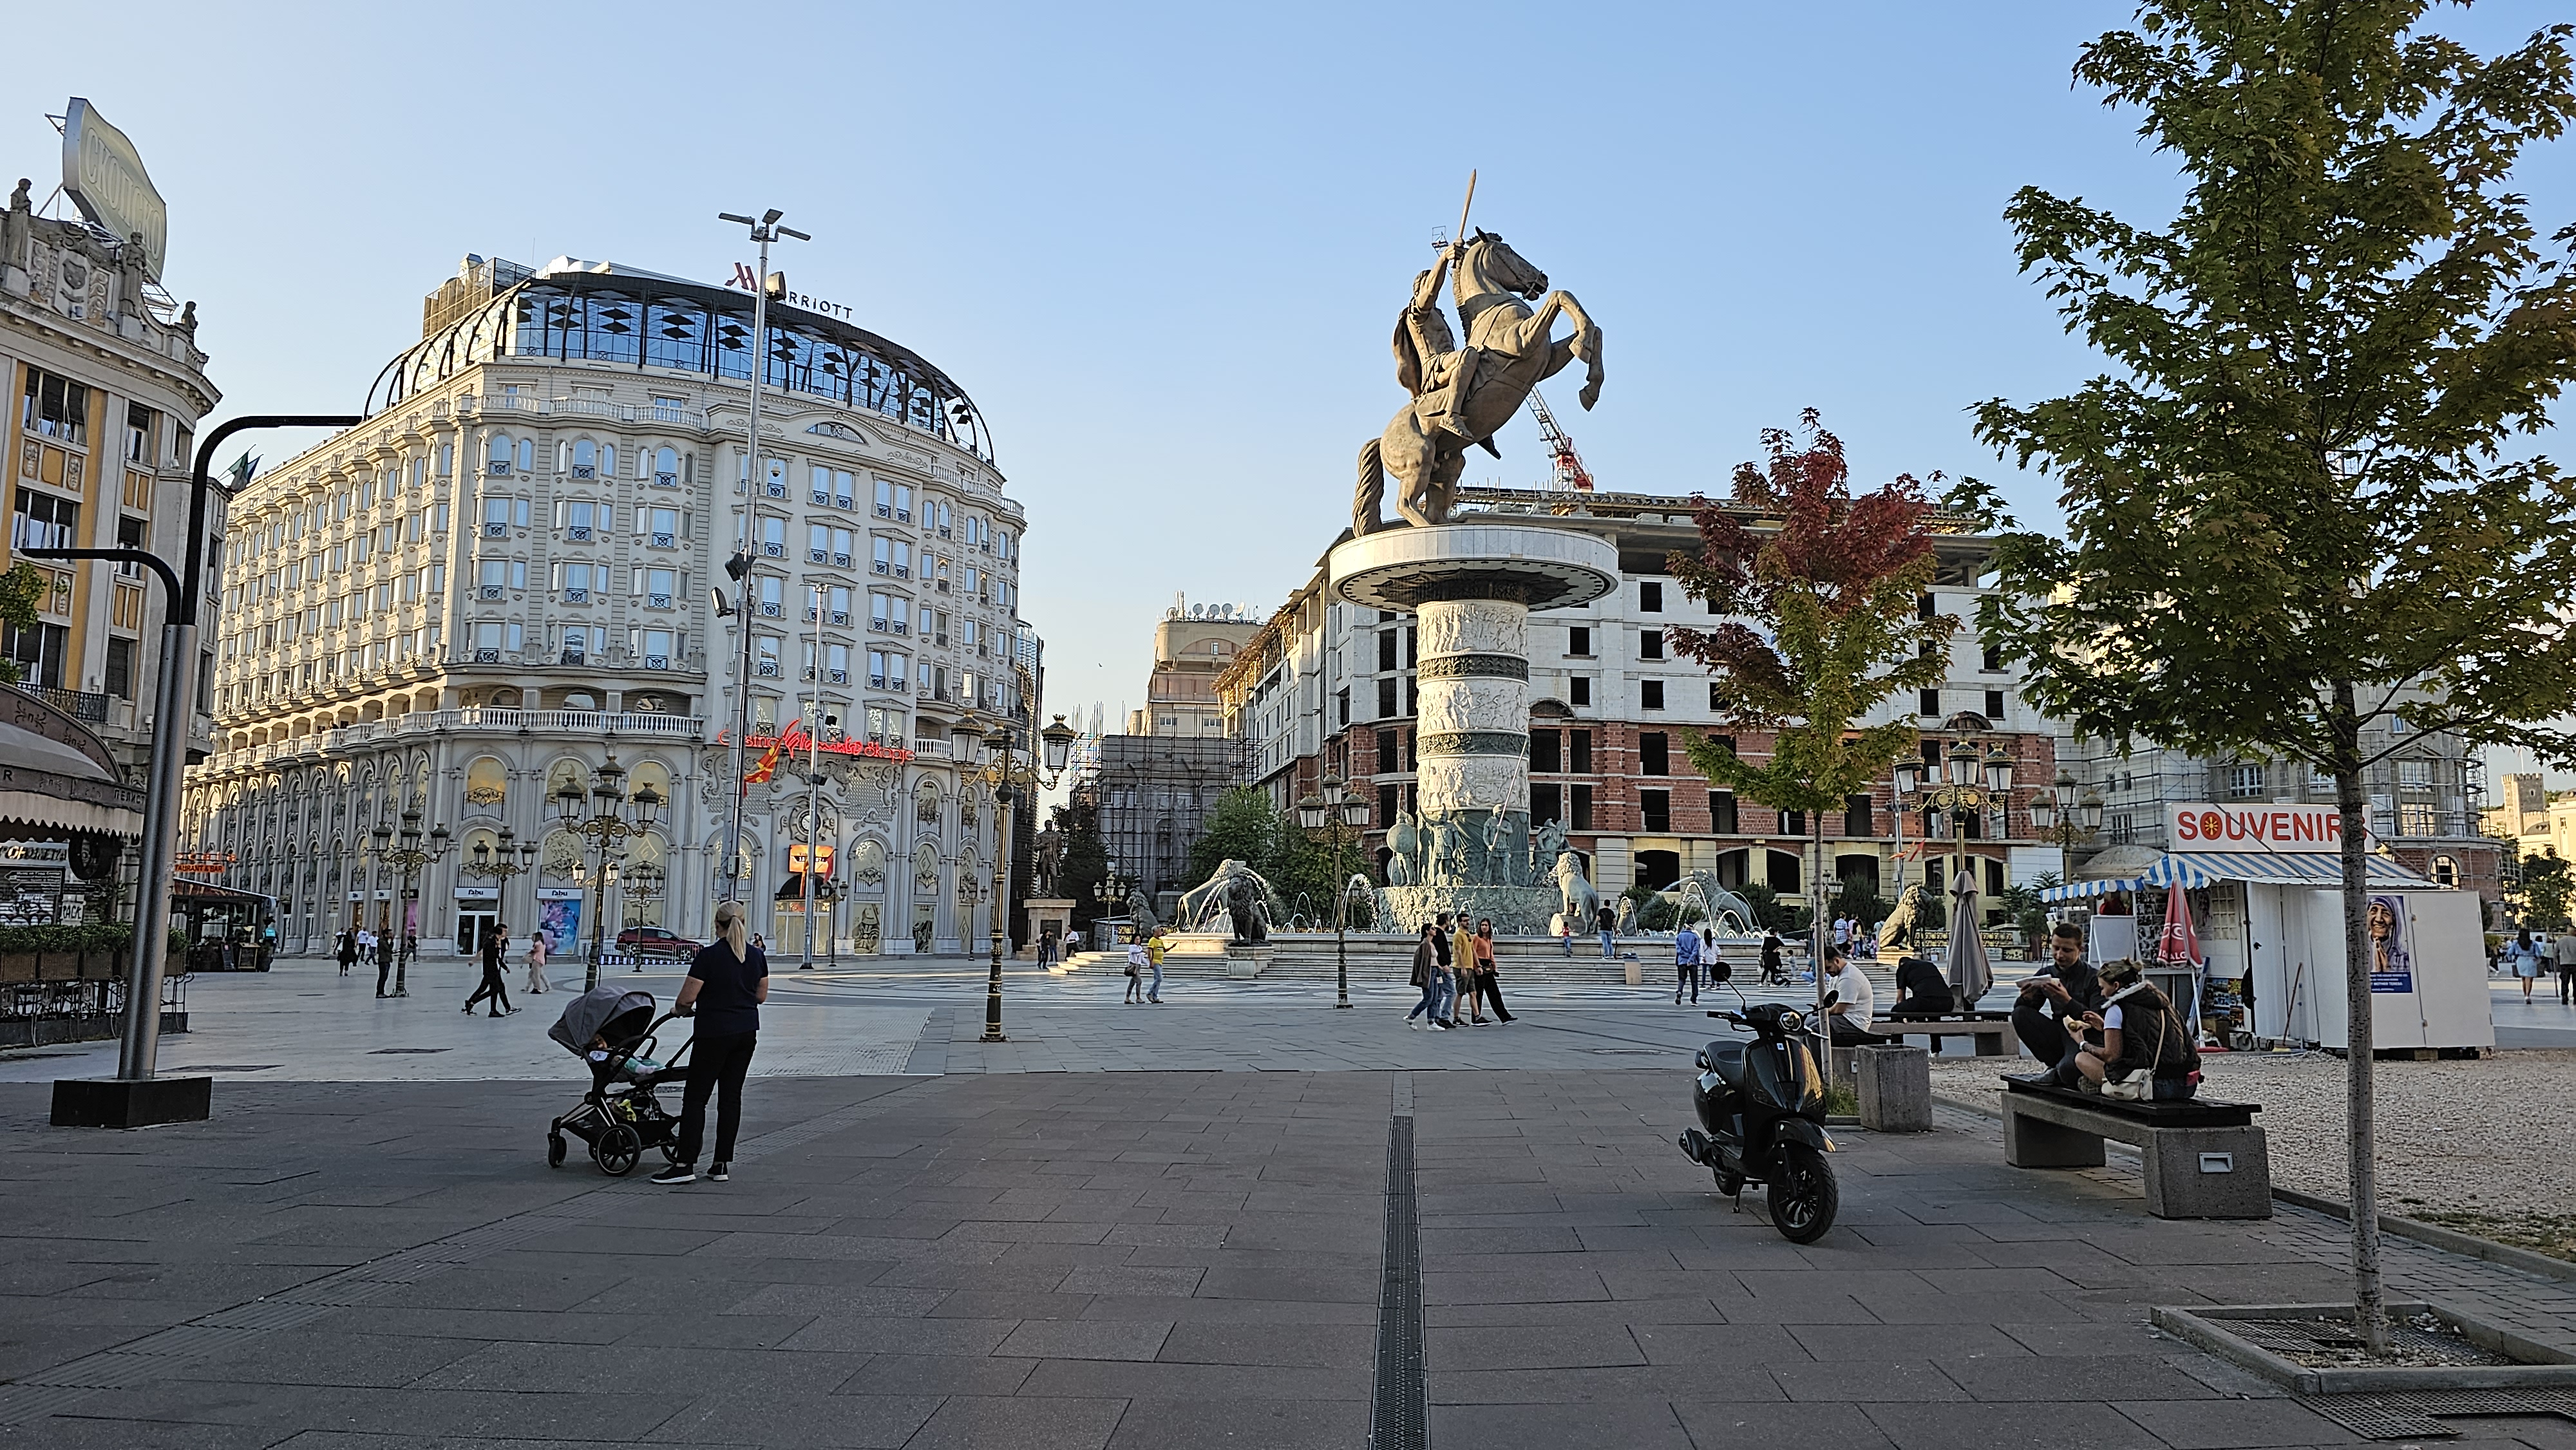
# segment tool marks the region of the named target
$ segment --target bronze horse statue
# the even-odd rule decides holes
[[[1581,358],[1589,367],[1579,401],[1588,411],[1597,401],[1603,377],[1602,334],[1570,292],[1547,290],[1548,278],[1494,234],[1479,229],[1462,245],[1451,245],[1437,267],[1418,278],[1414,305],[1396,327],[1397,374],[1415,396],[1359,454],[1353,525],[1354,537],[1383,528],[1380,510],[1389,473],[1397,480],[1396,507],[1415,526],[1441,525],[1452,517],[1465,448],[1479,444],[1494,452],[1491,438],[1520,408],[1536,383]],[[1466,346],[1449,351],[1448,325],[1436,305],[1438,275],[1454,265],[1453,298],[1466,331]],[[1562,311],[1577,329],[1565,340],[1551,338],[1552,326]]]

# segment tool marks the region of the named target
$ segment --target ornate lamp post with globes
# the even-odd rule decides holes
[[[628,799],[623,787],[626,772],[611,755],[595,773],[595,783],[589,793],[593,805],[587,819],[582,816],[584,792],[569,776],[553,795],[563,828],[584,838],[597,853],[595,867],[584,875],[593,890],[594,936],[585,975],[585,990],[596,988],[604,934],[607,889],[615,880],[614,866],[622,858],[625,838],[649,830],[664,799],[650,783],[638,788],[631,799],[639,818],[630,824],[621,812]]]
[[[1989,728],[1983,717],[1963,712],[1946,723],[1955,735],[1945,755],[1946,771],[1933,771],[1927,778],[1925,765],[1908,758],[1895,766],[1896,789],[1900,802],[1912,796],[1914,807],[1932,812],[1927,836],[1950,835],[1954,883],[1967,868],[1966,823],[1970,816],[1994,812],[1999,822],[2009,822],[2013,768],[2008,751],[1999,743],[1981,748],[1978,742]],[[1955,934],[1961,925],[1953,920],[1948,929]],[[1978,923],[1970,922],[1966,929],[1976,930]]]
[[[2089,842],[2099,833],[2104,817],[2104,803],[2098,793],[2087,789],[2078,801],[2078,782],[2062,767],[2047,791],[2034,797],[2028,807],[2031,826],[2038,838],[2058,844],[2061,852],[2060,884],[2071,880],[2071,846],[2079,842]]]
[[[1054,788],[1066,765],[1077,732],[1058,714],[1050,725],[1036,732],[1042,748],[1044,775],[1037,756],[1018,749],[1019,734],[1009,719],[996,720],[981,737],[983,764],[965,774],[971,779],[994,785],[998,819],[990,911],[990,957],[984,1043],[1007,1041],[1002,1031],[1002,965],[1006,927],[1013,804],[1021,788],[1034,793]],[[1029,671],[1020,669],[1024,701],[1028,701]],[[965,724],[970,731],[976,723],[971,715]]]
[[[513,877],[533,871],[537,863],[540,847],[534,842],[517,843],[512,829],[505,825],[497,830],[497,850],[478,840],[472,848],[470,860],[458,869],[465,874],[499,881],[503,898],[496,915],[501,922],[507,921],[506,898],[507,882]]]
[[[410,954],[403,944],[412,933],[410,906],[419,873],[426,867],[444,860],[450,845],[451,833],[444,824],[435,825],[427,834],[428,847],[422,847],[421,812],[416,808],[406,808],[400,815],[399,847],[393,846],[397,833],[393,826],[380,821],[371,831],[376,861],[401,873],[394,927],[397,946],[394,997],[406,997],[407,962]]]
[[[1310,836],[1319,831],[1326,832],[1332,852],[1335,886],[1335,923],[1337,954],[1337,1009],[1351,1008],[1348,996],[1346,918],[1350,894],[1344,861],[1344,846],[1367,827],[1373,809],[1367,798],[1346,789],[1344,780],[1336,773],[1327,773],[1320,782],[1320,793],[1306,795],[1296,805],[1300,825]]]

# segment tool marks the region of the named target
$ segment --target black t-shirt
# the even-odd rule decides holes
[[[1596,914],[1596,929],[1600,931],[1611,931],[1615,929],[1617,919],[1612,910],[1605,906],[1599,909]]]
[[[697,1036],[715,1037],[757,1032],[759,1025],[757,988],[769,973],[764,948],[748,945],[748,961],[737,959],[729,945],[720,940],[700,949],[694,958],[687,976],[702,983],[694,1007]]]
[[[1933,963],[1920,957],[1907,957],[1900,962],[1895,979],[1900,997],[1908,999],[1927,998],[1950,999],[1953,995],[1947,980]]]

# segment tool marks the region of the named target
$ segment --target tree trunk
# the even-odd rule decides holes
[[[2380,1228],[2376,1212],[2372,957],[2368,921],[2363,778],[2359,758],[2354,686],[2348,681],[2336,681],[2332,716],[2334,772],[2341,833],[2340,848],[2346,965],[2348,1162],[2352,1267],[2357,1328],[2374,1359],[2389,1356],[2391,1345],[2381,1275]]]
[[[1811,960],[1814,966],[1816,1000],[1814,1018],[1819,1039],[1821,1063],[1829,1090],[1838,1081],[1833,1077],[1832,1036],[1824,999],[1826,991],[1826,948],[1830,938],[1830,926],[1823,913],[1827,909],[1824,888],[1825,849],[1822,828],[1822,810],[1810,812],[1815,871],[1810,878],[1811,920]]]

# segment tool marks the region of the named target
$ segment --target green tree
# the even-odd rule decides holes
[[[1255,787],[1239,786],[1225,791],[1203,819],[1200,834],[1192,844],[1188,855],[1187,884],[1193,887],[1210,878],[1225,859],[1241,859],[1259,871],[1277,850],[1282,818],[1266,793]]]
[[[27,562],[19,562],[0,574],[0,623],[20,629],[32,629],[38,621],[38,608],[52,584],[52,573]],[[0,655],[0,682],[17,683],[23,676],[23,670],[15,659]]]
[[[1071,916],[1072,925],[1078,932],[1103,915],[1118,915],[1116,905],[1103,902],[1101,891],[1107,876],[1107,854],[1098,826],[1096,802],[1090,790],[1076,789],[1065,803],[1053,808],[1051,822],[1062,837],[1064,855],[1058,878],[1058,890],[1075,901]]]
[[[2567,930],[2570,924],[2569,904],[2572,891],[2576,891],[2576,879],[2571,879],[2570,863],[2545,846],[2541,854],[2523,863],[2523,893],[2529,925],[2551,931]]]
[[[1769,736],[1772,754],[1756,764],[1711,735],[1689,741],[1689,760],[1707,778],[1774,809],[1808,811],[1816,832],[1811,901],[1825,897],[1821,817],[1872,787],[1920,738],[1912,717],[1864,726],[1889,698],[1940,684],[1946,674],[1946,645],[1960,623],[1947,613],[1921,618],[1916,602],[1935,577],[1929,506],[1916,480],[1906,475],[1866,495],[1853,496],[1841,444],[1811,408],[1802,416],[1803,443],[1784,429],[1763,432],[1768,464],[1742,463],[1734,473],[1732,506],[1702,506],[1696,517],[1703,545],[1698,556],[1675,552],[1668,565],[1689,596],[1734,619],[1707,631],[1676,630],[1676,651],[1709,667],[1720,730]],[[1823,961],[1822,915],[1809,908],[1800,924],[1816,931],[1815,960]],[[1747,511],[1760,521],[1749,528],[1738,515]]]
[[[2159,230],[2031,187],[2008,205],[2022,260],[2111,367],[2071,395],[2023,407],[1996,399],[1977,410],[1981,437],[2060,481],[2066,538],[2014,531],[1989,490],[1965,484],[1952,498],[2004,532],[2001,592],[1985,601],[1982,632],[2023,668],[2024,695],[2083,737],[2304,762],[2334,780],[2341,819],[2350,1039],[2348,1094],[2355,1316],[2374,1353],[2387,1351],[2376,1216],[2363,854],[2367,771],[2405,736],[2441,729],[2566,757],[2570,741],[2537,725],[2576,703],[2576,642],[2557,613],[2576,568],[2576,489],[2512,436],[2546,427],[2549,404],[2576,370],[2576,277],[2543,252],[2510,177],[2518,152],[2562,132],[2576,109],[2565,25],[2491,60],[2416,28],[2426,0],[2146,0],[2133,30],[2108,32],[2083,48],[2074,75],[2143,114],[2139,133],[2178,164],[2188,188],[2177,216]]]

